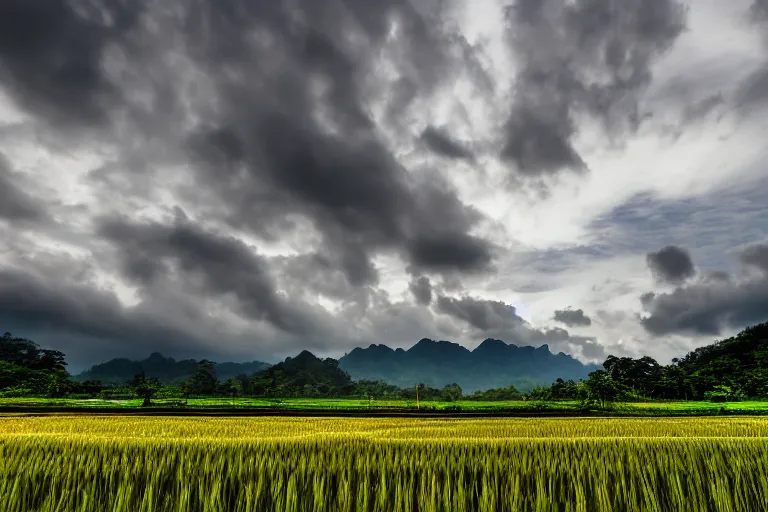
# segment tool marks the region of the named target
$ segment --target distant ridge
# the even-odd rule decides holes
[[[525,346],[519,347],[497,339],[486,339],[472,351],[456,343],[423,338],[407,350],[399,349],[395,350],[385,345],[372,344],[367,348],[355,348],[339,360],[339,367],[348,373],[355,380],[380,380],[402,387],[409,387],[420,382],[431,387],[441,387],[454,383],[459,384],[465,392],[509,386],[511,384],[523,390],[532,388],[539,384],[548,385],[558,378],[569,379],[583,378],[599,367],[595,365],[585,365],[571,356],[563,353],[553,354],[546,344],[539,347]]]
[[[177,361],[156,352],[143,360],[135,361],[124,358],[119,358],[95,365],[74,377],[77,381],[98,380],[106,384],[120,384],[131,380],[134,375],[143,371],[147,377],[156,377],[165,384],[176,384],[186,381],[195,372],[197,361],[190,359]],[[240,374],[250,375],[268,368],[270,364],[258,361],[238,363],[231,362],[216,363],[215,367],[217,376],[222,381]]]

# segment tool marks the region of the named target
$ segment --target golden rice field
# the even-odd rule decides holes
[[[768,418],[532,419],[216,418],[106,417],[72,417],[0,418],[0,508],[3,512],[298,511],[613,511],[768,511]]]

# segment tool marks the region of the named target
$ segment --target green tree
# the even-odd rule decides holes
[[[59,371],[47,372],[48,380],[45,387],[46,395],[52,398],[58,398],[66,396],[71,391],[72,383],[66,371],[62,370],[57,370]]]
[[[195,395],[215,395],[219,382],[215,372],[215,364],[207,360],[201,360],[197,364],[195,373],[189,378],[188,385],[190,394]]]
[[[135,375],[131,383],[132,388],[137,397],[143,399],[142,407],[148,407],[152,405],[151,399],[162,389],[162,385],[158,379],[154,377],[152,378],[147,378],[144,372]]]
[[[585,385],[591,399],[599,403],[602,408],[606,407],[607,403],[614,400],[618,393],[618,388],[615,381],[611,377],[605,370],[596,370],[588,375]]]
[[[454,383],[453,384],[447,385],[441,390],[442,400],[450,402],[461,400],[463,396],[463,390],[458,384]]]
[[[65,369],[66,365],[64,353],[54,350],[42,349],[34,342],[25,338],[16,337],[6,332],[0,339],[0,390],[13,390],[13,394],[24,395],[46,395],[52,397],[64,396],[70,391],[72,384],[69,375]]]

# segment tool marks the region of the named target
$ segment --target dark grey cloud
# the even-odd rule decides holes
[[[750,8],[750,13],[753,17],[754,21],[758,23],[768,23],[768,0],[754,0]]]
[[[583,171],[586,166],[572,143],[576,134],[575,115],[585,114],[601,121],[609,137],[616,139],[626,130],[635,130],[640,122],[637,94],[652,81],[651,65],[658,56],[670,48],[686,27],[686,10],[681,2],[674,0],[636,0],[617,2],[598,0],[517,0],[508,8],[506,17],[509,27],[509,39],[519,70],[516,78],[513,104],[506,126],[501,157],[515,165],[520,174],[531,176],[555,173],[565,169]]]
[[[196,182],[204,188],[193,191],[204,201],[217,203],[226,222],[265,237],[285,234],[285,219],[295,214],[309,219],[323,238],[325,249],[339,251],[338,258],[364,269],[372,254],[385,251],[398,253],[417,270],[476,270],[488,266],[492,258],[489,243],[468,233],[482,218],[460,201],[451,187],[428,180],[414,180],[386,147],[365,106],[372,54],[336,36],[348,30],[367,40],[372,51],[384,45],[389,26],[388,13],[399,16],[403,32],[397,44],[403,47],[401,66],[407,79],[419,94],[426,95],[441,77],[445,78],[457,64],[444,48],[451,40],[408,3],[395,0],[387,2],[345,2],[320,6],[312,2],[299,2],[294,10],[281,9],[278,2],[233,14],[218,3],[210,5],[211,12],[201,12],[192,20],[215,32],[217,44],[200,48],[199,60],[212,77],[216,77],[214,87],[221,106],[220,115],[190,137],[190,156],[198,163]],[[253,44],[244,35],[255,27],[271,38],[270,46]],[[326,113],[324,122],[314,114],[322,107]],[[224,67],[238,69],[236,80]],[[319,100],[317,84],[325,84]],[[304,19],[318,20],[310,25]]]
[[[649,332],[656,335],[672,333],[688,333],[710,335],[719,335],[726,329],[741,329],[747,326],[768,320],[768,268],[765,257],[768,252],[768,246],[761,244],[755,244],[740,251],[739,258],[743,264],[757,269],[758,273],[752,272],[744,273],[739,277],[728,278],[723,272],[709,273],[696,282],[679,286],[669,293],[644,295],[643,305],[649,316],[641,318],[642,325]]]
[[[608,355],[604,346],[598,342],[595,338],[577,337],[570,337],[570,342],[573,344],[581,347],[581,355],[588,360],[602,362],[606,359]]]
[[[738,105],[743,108],[747,109],[754,106],[758,106],[768,100],[768,71],[768,66],[764,69],[760,69],[749,75],[744,81],[737,92],[736,99]]]
[[[0,219],[4,219],[13,223],[44,220],[48,217],[47,213],[40,203],[23,190],[23,188],[17,185],[10,163],[0,151]]]
[[[344,301],[366,301],[368,288],[374,286],[378,283],[378,271],[374,268],[368,268],[369,260],[364,261],[366,267],[360,267],[354,272],[355,266],[346,266],[344,261],[339,260],[332,254],[318,252],[293,256],[277,256],[267,260],[269,267],[279,278],[289,297],[296,298],[305,297],[309,300],[314,300],[319,296]]]
[[[707,94],[699,98],[691,99],[692,93],[691,84],[676,83],[668,87],[669,90],[659,93],[655,99],[659,104],[655,110],[668,110],[682,105],[678,119],[674,122],[660,124],[659,128],[661,133],[669,136],[672,141],[677,141],[691,126],[704,121],[713,116],[717,122],[721,121],[725,111],[729,106],[722,92]],[[649,114],[647,118],[652,119],[654,114]],[[717,70],[722,74],[723,70]],[[698,85],[702,87],[703,83]]]
[[[650,270],[658,281],[665,283],[678,284],[695,275],[695,269],[689,253],[686,249],[677,246],[669,245],[655,252],[651,252],[646,255],[646,261]]]
[[[564,310],[558,310],[554,311],[554,320],[570,327],[583,326],[590,326],[592,322],[590,317],[586,315],[582,309],[566,309]]]
[[[472,151],[467,148],[464,144],[456,140],[448,133],[443,129],[429,125],[421,134],[421,139],[430,150],[440,155],[453,159],[461,159],[470,160],[474,158]]]
[[[457,299],[440,295],[437,299],[436,306],[438,311],[464,321],[473,327],[481,331],[502,330],[512,330],[525,325],[525,321],[517,315],[515,307],[500,301],[484,300],[466,296]]]
[[[739,254],[739,260],[743,265],[756,268],[768,274],[768,244],[753,244],[741,250]]]
[[[136,23],[140,13],[140,3],[119,1],[101,2],[89,2],[82,0],[4,0],[0,6],[0,83],[23,107],[49,120],[63,125],[105,123],[113,103],[119,100],[120,92],[106,77],[102,64],[103,51],[112,43],[119,42]]]
[[[647,308],[653,304],[653,300],[656,298],[656,294],[653,292],[644,292],[640,297],[640,301],[643,307],[647,309]]]
[[[181,218],[171,225],[132,222],[124,218],[110,218],[102,221],[99,227],[99,234],[114,245],[122,265],[121,269],[124,276],[133,283],[140,285],[150,285],[172,273],[192,282],[196,279],[200,280],[200,293],[204,295],[235,295],[243,313],[253,319],[267,321],[275,327],[290,334],[307,335],[319,328],[313,323],[310,312],[299,303],[288,301],[277,292],[275,280],[271,274],[266,260],[240,240],[230,236],[207,231]]]
[[[502,301],[487,300],[468,296],[456,298],[439,295],[436,302],[436,309],[438,313],[454,318],[470,326],[479,339],[489,337],[520,345],[547,345],[556,352],[562,348],[572,353],[579,353],[589,359],[598,359],[604,355],[598,342],[594,337],[573,336],[566,330],[558,327],[537,329],[530,326],[528,322],[518,315],[515,307]]]
[[[407,247],[408,256],[412,264],[410,270],[430,270],[438,272],[445,271],[463,271],[467,272],[489,270],[493,258],[490,244],[478,237],[460,233],[448,233],[442,234],[438,233],[434,235],[425,235],[410,242]]]
[[[99,287],[93,281],[91,264],[58,258],[53,262],[41,255],[35,259],[43,259],[43,263],[27,261],[24,269],[1,265],[0,270],[0,322],[5,330],[29,337],[63,350],[70,356],[70,360],[96,362],[98,357],[143,356],[159,347],[178,355],[211,354],[211,328],[199,321],[206,316],[198,300],[167,296],[145,301],[136,307],[125,307],[113,292]]]
[[[158,140],[156,152],[172,152],[179,139],[188,141],[184,150],[195,169],[193,186],[180,191],[209,215],[273,241],[289,232],[297,215],[309,219],[323,236],[323,252],[344,263],[349,279],[365,285],[375,279],[370,261],[375,252],[398,252],[415,268],[458,271],[486,267],[491,259],[489,244],[468,232],[481,218],[458,200],[455,191],[443,187],[437,192],[428,182],[416,183],[388,149],[369,113],[367,102],[371,96],[386,96],[390,84],[376,76],[375,56],[384,50],[395,59],[399,75],[395,83],[410,84],[411,95],[429,96],[437,85],[465,68],[462,40],[445,27],[437,6],[415,5],[405,0],[318,2],[243,2],[239,0],[206,1],[168,9],[158,2],[67,2],[59,0],[41,5],[13,0],[0,6],[0,67],[6,71],[3,84],[24,109],[57,124],[105,124],[119,117],[121,130],[134,125],[139,146]],[[146,190],[155,177],[149,163],[140,163],[143,152],[133,147],[120,132],[126,160],[96,174],[104,187]],[[159,56],[170,48],[185,58],[204,78],[205,93],[182,98],[173,86],[180,82]],[[108,73],[109,58],[117,58],[125,76],[138,77],[123,84]],[[448,220],[435,229],[430,211],[450,209]],[[190,131],[187,121],[193,117],[207,120]],[[395,21],[399,30],[396,40],[388,36]],[[206,103],[216,102],[216,109],[209,111]],[[135,166],[143,172],[128,173]]]
[[[681,125],[686,125],[704,118],[711,112],[723,104],[725,100],[721,91],[694,101],[686,105],[683,109],[681,121]]]
[[[762,64],[748,76],[740,85],[736,93],[736,103],[743,110],[747,112],[751,111],[756,107],[763,107],[768,99],[768,60],[764,60]],[[763,36],[763,46],[768,51],[768,2],[765,0],[755,0],[751,6],[748,13],[754,26]]]
[[[431,282],[428,277],[424,276],[412,279],[409,285],[409,289],[413,296],[417,304],[423,305],[427,306],[431,304],[433,292]]]

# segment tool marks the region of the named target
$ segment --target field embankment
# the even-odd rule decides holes
[[[99,511],[136,512],[175,510],[211,511],[427,511],[472,510],[489,511],[569,510],[591,512],[654,511],[768,511],[768,418],[523,419],[198,418],[74,417],[0,418],[0,500],[7,512]]]
[[[0,398],[0,414],[28,414],[32,415],[69,414],[153,416],[276,416],[395,417],[543,417],[607,416],[626,417],[744,416],[768,415],[768,401],[750,401],[719,403],[703,401],[661,401],[613,403],[606,409],[585,409],[578,401],[473,401],[439,402],[423,401],[418,408],[414,402],[405,400],[315,399],[194,398],[189,400],[171,399],[156,399],[151,407],[143,408],[138,399],[108,400],[98,399]]]

